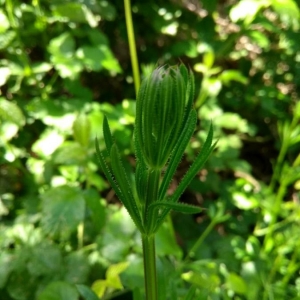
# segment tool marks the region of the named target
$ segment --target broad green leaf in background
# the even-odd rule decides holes
[[[76,55],[83,63],[88,70],[95,71],[99,71],[104,68],[103,67],[103,62],[105,58],[104,52],[100,49],[99,45],[98,47],[85,45],[77,49],[76,54]]]
[[[76,287],[79,293],[84,300],[101,300],[88,286],[81,284],[77,284]]]
[[[87,6],[81,3],[71,2],[69,3],[62,3],[58,5],[53,5],[52,7],[52,11],[55,17],[56,16],[63,17],[67,19],[68,21],[73,22],[83,23],[87,23],[92,27],[96,27],[100,18],[95,16],[87,7]]]
[[[52,157],[55,164],[71,165],[74,164],[78,165],[82,165],[86,162],[88,158],[86,150],[82,146],[77,143],[73,141],[66,141],[54,152]]]
[[[106,289],[106,281],[104,280],[98,280],[94,282],[91,288],[92,288],[93,294],[94,292],[97,296],[97,297],[101,299],[101,298],[104,294]]]
[[[298,31],[299,27],[300,9],[299,8],[294,0],[270,0],[272,7],[280,17],[281,21],[289,26],[293,26],[296,31],[297,29]]]
[[[66,282],[60,281],[54,281],[47,285],[45,289],[38,295],[37,300],[78,300],[79,296],[77,291],[75,287]]]
[[[120,263],[109,266],[109,267],[106,272],[106,279],[107,285],[108,287],[112,287],[118,289],[122,289],[123,287],[119,275],[128,268],[129,264],[128,262],[120,262]]]
[[[0,120],[5,121],[7,121],[15,124],[19,126],[20,127],[24,125],[25,123],[25,117],[22,111],[17,104],[11,101],[9,101],[3,98],[0,98]]]
[[[214,289],[218,287],[220,284],[221,280],[216,271],[205,268],[204,268],[199,271],[190,271],[182,274],[181,277],[186,281],[198,287],[199,287],[210,294],[213,293]]]
[[[267,51],[268,51],[271,44],[271,42],[266,34],[258,31],[251,31],[250,33],[249,31],[249,36],[253,42],[254,42],[261,48]],[[248,80],[246,77],[246,80],[245,85],[248,81]]]
[[[105,69],[114,73],[121,73],[122,71],[121,67],[120,67],[119,63],[114,56],[110,49],[104,45],[100,45],[99,48],[104,54],[105,58],[103,61],[103,65]]]
[[[128,268],[121,273],[122,282],[125,286],[133,290],[137,288],[141,291],[142,288],[144,284],[144,280],[143,276],[144,276],[143,264],[143,260],[141,256],[136,253],[132,253],[127,256],[126,261],[130,264]]]
[[[0,34],[5,33],[10,26],[9,20],[8,19],[6,15],[2,9],[0,9]]]
[[[100,201],[99,193],[94,189],[88,189],[84,191],[83,195],[86,202],[86,205],[89,210],[93,224],[94,227],[97,232],[101,232],[100,231],[104,226],[106,222],[106,206],[101,202]]]
[[[2,85],[6,84],[7,81],[11,74],[11,70],[7,67],[0,67],[0,86],[4,86]]]
[[[101,0],[100,2],[99,0],[99,6],[97,10],[98,10],[100,15],[102,18],[107,20],[110,21],[114,20],[117,14],[117,11],[114,5],[111,3],[105,0]]]
[[[63,142],[64,138],[62,134],[58,133],[57,130],[52,130],[49,128],[41,134],[39,140],[38,140],[33,144],[32,149],[33,151],[42,157],[46,158],[47,157],[53,153]]]
[[[0,50],[6,49],[11,43],[15,38],[16,36],[16,32],[12,30],[8,30],[4,33],[0,34]]]
[[[73,55],[75,48],[75,41],[73,37],[69,32],[65,32],[51,40],[48,47],[48,51],[54,56],[58,56],[60,55],[64,57],[70,57]]]
[[[169,221],[162,224],[162,225],[158,231],[156,237],[156,248],[157,254],[163,257],[164,256],[173,256],[178,258],[178,259],[182,257],[183,253],[182,254],[182,249],[179,247],[177,243],[175,234]]]
[[[72,78],[76,78],[81,70],[82,72],[83,67],[82,63],[75,57],[75,41],[73,37],[69,32],[66,32],[54,38],[50,42],[48,48],[49,53],[51,54],[50,59],[56,69],[59,73],[61,77],[65,78],[67,77]]]
[[[107,45],[103,44],[100,44],[96,46],[90,46],[86,45],[81,47],[77,49],[76,55],[82,62],[87,69],[87,70],[98,71],[104,68],[115,73],[121,73],[121,68],[118,62]]]
[[[129,254],[131,248],[134,243],[133,237],[135,233],[136,229],[132,220],[129,215],[127,211],[124,207],[116,210],[115,206],[113,211],[112,209],[107,215],[108,219],[106,225],[103,229],[103,232],[99,238],[99,247],[101,250],[101,255],[106,259],[113,262],[117,262],[121,260],[125,256]]]
[[[10,254],[3,251],[0,254],[0,289],[2,289],[6,284],[8,278],[10,274],[12,268],[12,264],[13,256]]]
[[[57,187],[49,190],[42,195],[42,208],[43,216],[41,225],[45,232],[50,235],[55,235],[60,234],[64,236],[69,234],[76,229],[78,225],[84,218],[85,207],[85,203],[83,198],[79,189],[74,187],[68,186],[63,186]]]
[[[58,247],[48,242],[44,242],[43,244],[37,245],[32,249],[32,253],[30,261],[28,263],[27,267],[29,271],[32,276],[42,276],[46,275],[53,276],[61,271],[62,259],[60,251]]]
[[[256,15],[259,11],[261,9],[265,6],[269,4],[269,0],[263,0],[259,1],[255,0],[241,0],[235,5],[231,8],[229,16],[233,22],[236,22],[240,20],[244,20],[244,22],[246,25],[251,23],[254,19]]]
[[[84,252],[80,251],[70,253],[67,257],[64,258],[65,265],[65,269],[64,280],[69,283],[78,284],[87,282],[90,269],[88,258],[85,254]]]
[[[106,279],[104,280],[98,280],[94,282],[92,286],[92,290],[100,297],[102,297],[107,289],[115,289],[119,290],[123,289],[123,286],[121,282],[120,277],[119,275],[126,270],[129,264],[128,262],[120,262],[122,263],[114,264],[109,266],[106,272]]]
[[[226,284],[229,289],[234,291],[234,292],[239,294],[246,295],[247,291],[247,287],[245,282],[242,277],[234,273],[229,273],[226,277]]]

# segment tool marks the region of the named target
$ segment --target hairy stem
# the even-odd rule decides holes
[[[156,271],[155,250],[155,236],[153,235],[142,235],[143,254],[144,262],[144,272],[145,284],[146,296],[146,300],[157,300],[157,284]]]
[[[161,170],[157,169],[148,169],[147,185],[146,189],[147,187],[145,206],[144,216],[145,224],[145,229],[146,233],[150,234],[152,233],[155,226],[156,220],[153,209],[148,209],[151,203],[158,201],[158,196],[160,180]]]

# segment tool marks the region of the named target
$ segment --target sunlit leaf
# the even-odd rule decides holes
[[[123,287],[119,275],[128,268],[129,264],[128,262],[121,262],[121,263],[110,265],[106,272],[106,279],[107,285],[108,287],[112,287],[116,289],[122,289]]]
[[[10,76],[11,72],[9,68],[7,67],[1,67],[0,70],[0,86],[3,86],[7,81]]]
[[[77,143],[73,141],[69,141],[62,144],[53,154],[53,161],[55,164],[72,165],[72,164],[81,165],[86,162],[88,157],[86,151],[82,146]]]
[[[80,114],[75,120],[73,124],[73,132],[75,139],[78,143],[84,147],[87,147],[89,143],[90,139],[90,133],[91,129],[89,128],[91,127],[89,119],[86,115],[82,114]]]
[[[88,9],[86,5],[85,5],[81,3],[72,2],[68,3],[60,3],[62,4],[52,6],[52,11],[55,16],[65,17],[68,21],[82,23],[87,23],[92,27],[96,27],[98,23],[99,19],[94,16],[92,12]]]
[[[228,288],[229,289],[239,294],[245,295],[247,292],[247,287],[245,282],[242,277],[234,273],[229,273],[226,277],[226,284]]]
[[[241,0],[235,5],[231,8],[230,13],[230,17],[233,22],[236,22],[240,20],[244,20],[245,23],[248,24],[252,22],[256,15],[262,7],[269,4],[269,1],[265,0],[266,1],[246,0]]]
[[[25,123],[25,119],[24,115],[22,111],[17,104],[11,101],[9,101],[3,98],[0,98],[0,119],[2,119],[4,121],[8,121],[17,125],[20,127],[24,125]]]
[[[272,0],[271,3],[273,8],[279,16],[283,23],[284,23],[290,26],[293,25],[296,30],[299,29],[299,23],[300,11],[295,1],[291,0]]]

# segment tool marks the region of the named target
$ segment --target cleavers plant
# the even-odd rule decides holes
[[[200,212],[202,208],[177,202],[193,178],[202,167],[214,148],[213,139],[213,130],[211,126],[206,140],[199,154],[179,184],[173,195],[167,197],[167,191],[178,165],[193,134],[198,116],[193,108],[194,86],[194,78],[192,73],[182,64],[178,66],[164,67],[158,67],[147,77],[142,82],[136,101],[136,116],[134,134],[134,140],[136,160],[136,169],[134,182],[130,180],[131,176],[126,173],[118,148],[111,133],[107,118],[105,117],[103,123],[103,132],[106,148],[102,152],[96,139],[96,150],[102,170],[110,183],[116,194],[124,205],[142,236],[144,263],[146,296],[147,300],[157,300],[156,266],[155,261],[155,234],[162,224],[171,209],[185,213],[195,213]]]

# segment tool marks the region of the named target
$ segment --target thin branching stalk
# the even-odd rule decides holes
[[[134,33],[133,23],[132,19],[131,6],[130,0],[124,0],[125,13],[126,23],[128,38],[130,54],[131,61],[133,72],[133,76],[135,88],[136,95],[137,95],[139,90],[140,84],[140,77],[138,59],[136,49],[136,45]]]
[[[204,231],[197,240],[193,246],[188,253],[184,260],[184,262],[188,261],[189,259],[194,257],[196,252],[200,247],[205,239],[208,235],[213,229],[216,224],[216,221],[213,219],[205,229]]]

